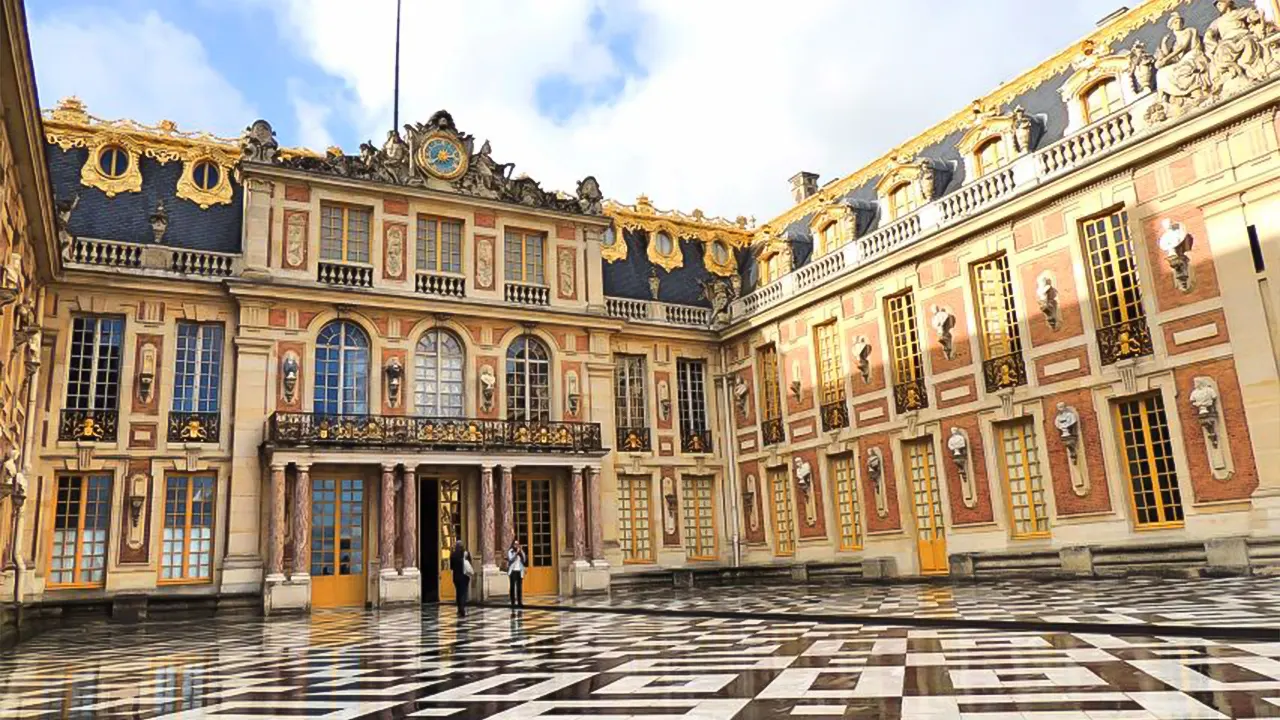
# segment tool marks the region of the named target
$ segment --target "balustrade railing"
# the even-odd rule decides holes
[[[131,268],[142,268],[143,246],[139,244],[81,238],[77,238],[72,247],[71,260],[77,263],[110,267]]]
[[[651,433],[648,427],[628,427],[618,426],[617,431],[617,451],[622,452],[651,452]]]
[[[216,443],[220,440],[220,414],[216,412],[171,412],[168,417],[167,438],[169,442]]]
[[[506,302],[523,305],[542,306],[550,306],[550,289],[546,286],[515,282],[506,282],[504,297]]]
[[[940,201],[942,221],[951,221],[974,213],[1012,193],[1015,188],[1013,167],[1007,167],[1000,170],[981,177],[944,197]]]
[[[650,305],[647,301],[622,298],[608,297],[606,301],[606,310],[609,316],[630,320],[646,320],[650,319],[649,311]]]
[[[710,430],[702,429],[704,430],[681,430],[681,452],[693,454],[702,453],[708,453],[712,452],[712,439]]]
[[[373,288],[373,268],[370,266],[320,261],[318,265],[318,281],[325,284],[344,287],[365,288]]]
[[[785,429],[781,418],[767,419],[761,423],[762,445],[769,446],[779,444],[786,441]]]
[[[1110,151],[1133,137],[1136,133],[1131,110],[1124,109],[1080,130],[1045,148],[1037,153],[1040,163],[1039,169],[1042,175],[1052,175],[1069,170]]]
[[[580,422],[551,422],[374,415],[348,415],[298,412],[276,412],[269,418],[266,442],[278,447],[321,446],[360,448],[409,447],[432,450],[591,453],[604,453],[600,424]]]
[[[172,271],[180,274],[219,278],[232,276],[234,272],[234,261],[236,256],[227,254],[199,251],[175,249],[172,254],[170,265]]]
[[[415,291],[422,294],[458,298],[465,298],[465,277],[460,275],[449,275],[426,272],[419,272],[416,274]]]
[[[928,399],[923,377],[897,383],[893,387],[895,406],[898,413],[904,413],[928,407]]]
[[[116,442],[118,429],[118,410],[108,410],[65,409],[61,412],[58,435],[59,441],[108,442]]]
[[[1129,359],[1150,355],[1154,352],[1151,335],[1145,317],[1137,317],[1099,328],[1096,332],[1101,365],[1110,365],[1120,360]]]
[[[833,431],[848,427],[850,423],[848,406],[845,398],[823,404],[820,409],[821,422],[823,431]]]
[[[983,361],[983,375],[987,393],[991,393],[1027,384],[1027,371],[1025,361],[1020,353],[1011,353],[994,357]]]
[[[704,327],[708,325],[710,320],[710,313],[709,309],[692,306],[669,304],[662,304],[664,320],[671,324],[687,325]]]

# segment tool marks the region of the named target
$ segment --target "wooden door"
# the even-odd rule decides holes
[[[462,507],[459,481],[455,479],[441,479],[436,484],[438,488],[438,542],[440,563],[439,574],[439,597],[441,601],[452,600],[456,598],[456,589],[452,579],[450,560],[457,539],[462,537]],[[474,568],[479,569],[479,558],[473,553],[472,560]]]
[[[937,475],[937,471],[932,438],[905,443],[910,480],[912,484],[913,502],[916,525],[918,551],[922,574],[945,574],[949,572],[941,497]]]
[[[558,592],[558,569],[555,562],[554,545],[554,528],[551,491],[551,481],[547,479],[519,479],[514,482],[513,512],[516,537],[527,551],[529,566],[524,581],[523,590],[526,595],[552,595]]]
[[[359,479],[338,479],[312,478],[312,516],[311,557],[312,605],[317,608],[363,606],[366,599],[365,524],[364,481]]]

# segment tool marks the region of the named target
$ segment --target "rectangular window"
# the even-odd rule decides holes
[[[1117,403],[1117,412],[1127,478],[1129,482],[1137,526],[1144,528],[1173,527],[1183,525],[1183,513],[1169,429],[1161,395],[1156,394]]]
[[[505,276],[507,281],[539,285],[545,285],[544,264],[544,234],[510,229],[505,232]]]
[[[984,360],[984,376],[988,392],[1025,384],[1026,380],[1025,366],[1022,360],[1020,335],[1007,255],[1000,255],[972,265],[972,275]]]
[[[71,354],[69,365],[66,408],[72,410],[96,410],[110,413],[117,410],[124,326],[123,318],[82,316],[74,318],[71,342]]]
[[[786,467],[769,469],[768,474],[773,507],[775,538],[775,555],[781,557],[789,557],[794,555],[795,547],[793,502],[790,490],[790,474]]]
[[[640,355],[617,355],[615,361],[615,394],[616,422],[619,427],[638,428],[646,427],[647,420],[645,383],[646,373],[646,364],[645,357]]]
[[[886,299],[893,372],[895,400],[899,413],[927,407],[927,397],[924,390],[923,377],[923,362],[919,344],[913,292],[909,290]]]
[[[341,205],[323,204],[321,208],[321,238],[320,247],[322,260],[370,263],[370,236],[371,214],[368,209]]]
[[[705,361],[699,360],[677,358],[678,405],[680,428],[683,434],[704,434],[708,431],[705,399]]]
[[[832,475],[835,479],[837,510],[840,527],[840,550],[861,550],[863,545],[858,489],[856,484],[853,458],[850,454],[831,458],[830,463]]]
[[[767,421],[781,419],[781,400],[778,371],[777,347],[771,344],[763,347],[758,352],[758,364],[761,381],[761,394],[760,403],[762,410],[762,418]]]
[[[110,500],[112,479],[110,475],[68,476],[58,477],[50,572],[50,585],[101,585],[105,579],[105,564],[110,513]]]
[[[684,534],[686,557],[690,560],[717,560],[717,548],[713,498],[713,488],[714,478],[707,476],[683,476],[682,481],[684,516]]]
[[[215,480],[214,476],[200,475],[194,476],[176,475],[166,477],[165,509],[161,571],[161,581],[211,580]]]
[[[784,257],[782,252],[774,252],[766,257],[762,257],[759,264],[759,286],[763,287],[785,275],[787,270],[784,264]]]
[[[435,272],[462,273],[461,261],[463,224],[460,220],[446,219],[419,215],[417,222],[417,270]]]
[[[624,561],[631,563],[653,563],[653,550],[651,533],[650,478],[645,476],[618,474],[619,515],[618,520],[619,540],[624,556]]]
[[[1027,419],[999,426],[998,432],[1002,446],[1002,467],[1008,494],[1013,538],[1045,537],[1049,534],[1048,509],[1033,421]]]
[[[845,390],[837,322],[832,321],[818,326],[815,330],[815,342],[817,351],[821,384],[822,405],[845,401]]]
[[[177,327],[177,345],[175,363],[173,411],[183,413],[217,413],[219,405],[224,330],[222,324],[178,322]]]

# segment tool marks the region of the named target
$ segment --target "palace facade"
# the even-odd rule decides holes
[[[570,193],[544,190],[441,111],[353,154],[284,147],[262,119],[236,138],[95,117],[74,97],[39,116],[27,67],[5,67],[5,265],[1,441],[9,451],[0,527],[7,539],[1,595],[38,608],[108,607],[121,616],[200,605],[280,611],[449,599],[448,550],[460,540],[475,554],[483,597],[506,594],[501,557],[514,537],[530,549],[529,594],[574,594],[732,574],[870,577],[1039,573],[1088,576],[1146,569],[1246,573],[1280,564],[1280,193],[1280,30],[1253,6],[1221,0],[1154,0],[1104,20],[1090,35],[863,168],[820,186],[811,172],[791,178],[794,207],[763,224],[608,201],[590,175]]]

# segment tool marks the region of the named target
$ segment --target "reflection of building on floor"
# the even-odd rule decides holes
[[[1280,282],[1278,83],[1266,48],[1280,45],[1280,30],[1243,5],[1188,0],[1142,4],[865,167],[824,184],[804,171],[792,178],[792,207],[763,223],[606,201],[594,176],[561,193],[516,172],[443,110],[351,155],[287,147],[266,121],[253,121],[239,139],[93,116],[75,97],[39,113],[29,66],[2,66],[3,119],[0,205],[11,222],[0,231],[0,489],[0,596],[42,606],[98,605],[124,617],[173,606],[287,611],[429,602],[455,596],[447,558],[458,541],[473,555],[473,597],[506,596],[505,549],[518,538],[530,553],[526,593],[566,596],[714,579],[884,578],[893,576],[1108,575],[1132,571],[1248,573],[1280,563]],[[1209,39],[1245,51],[1155,58],[1143,48],[1192,48]],[[26,48],[25,27],[9,23],[9,47]]]

